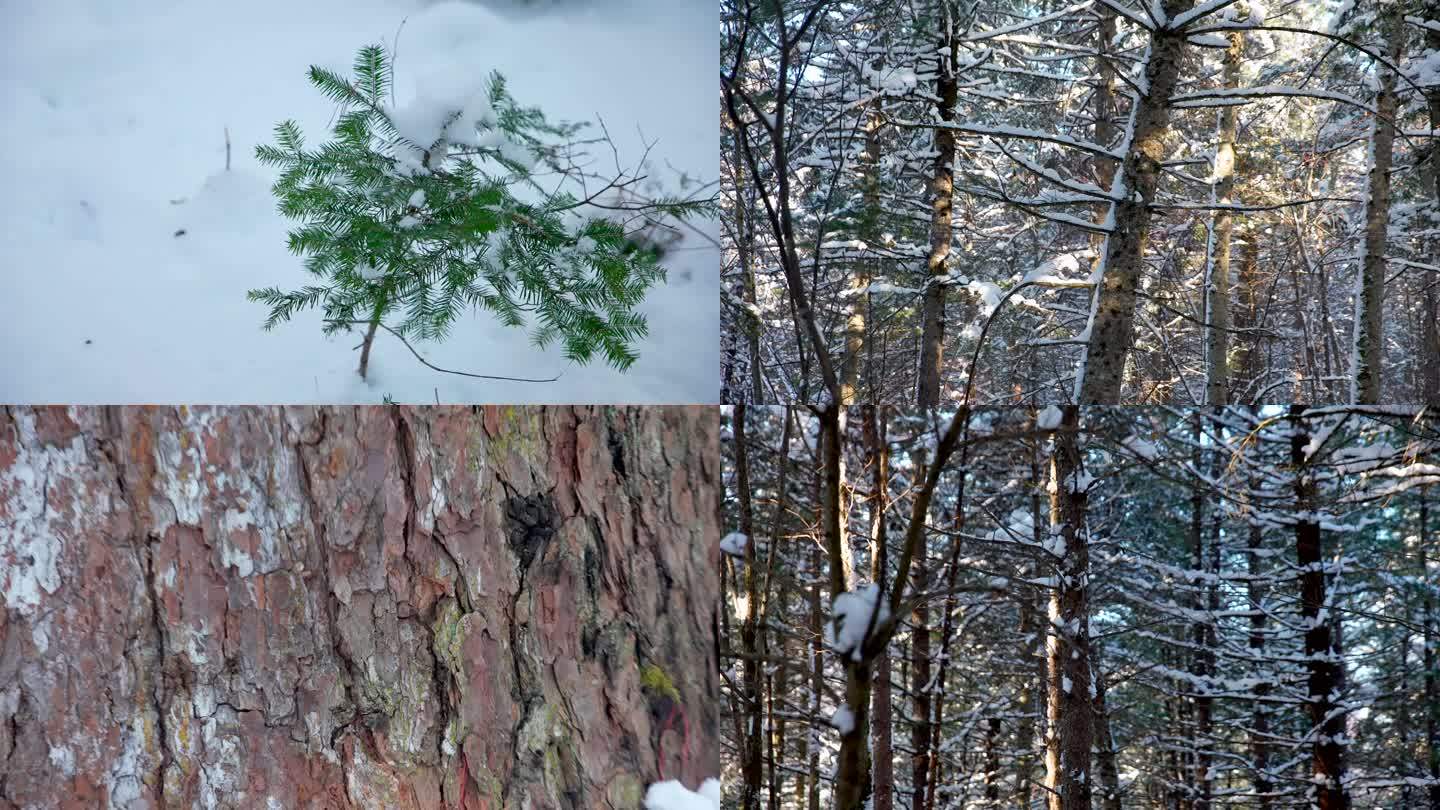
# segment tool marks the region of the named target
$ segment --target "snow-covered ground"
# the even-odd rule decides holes
[[[429,361],[441,367],[493,375],[562,378],[543,385],[473,380],[427,370],[393,337],[378,335],[368,383],[356,375],[358,335],[321,336],[319,312],[304,312],[269,333],[260,329],[268,309],[245,299],[247,289],[273,285],[292,290],[312,279],[284,246],[288,227],[269,191],[274,171],[257,164],[252,153],[284,118],[296,119],[312,145],[325,140],[335,107],[310,85],[304,73],[311,63],[348,68],[359,46],[396,41],[397,100],[402,103],[426,77],[503,72],[518,103],[541,107],[552,120],[605,120],[624,158],[638,160],[644,140],[656,140],[652,173],[678,187],[668,165],[710,183],[719,172],[712,72],[717,61],[717,6],[710,0],[610,0],[548,5],[541,15],[503,14],[476,2],[413,0],[151,0],[117,3],[112,0],[0,0],[0,184],[9,189],[0,203],[0,402],[379,402],[456,402],[715,402],[718,397],[718,249],[692,234],[667,259],[669,282],[652,290],[643,308],[652,329],[636,364],[624,374],[597,362],[581,367],[530,345],[527,330],[503,328],[484,311],[466,317],[444,344],[416,344]],[[232,170],[224,172],[224,129],[232,141]]]

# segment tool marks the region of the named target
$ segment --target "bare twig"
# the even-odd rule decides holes
[[[474,378],[523,382],[552,382],[559,379],[560,373],[551,378],[540,379],[478,374],[447,369],[436,366],[428,361],[399,333],[387,325],[379,322],[378,326],[394,336],[424,365],[436,371]],[[363,324],[370,325],[370,321],[343,319],[332,319],[326,323],[347,324]]]

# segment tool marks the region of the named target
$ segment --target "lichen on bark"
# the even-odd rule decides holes
[[[131,408],[8,409],[0,418],[0,585],[7,607],[0,619],[0,807],[362,808],[635,807],[638,790],[663,776],[693,784],[718,773],[716,680],[710,619],[717,594],[718,415],[707,408]],[[666,675],[661,713],[647,665]]]

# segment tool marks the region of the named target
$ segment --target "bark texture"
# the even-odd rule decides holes
[[[1231,379],[1230,359],[1231,239],[1233,227],[1233,211],[1221,210],[1214,215],[1211,257],[1206,289],[1208,318],[1207,353],[1207,405],[1222,406],[1229,402]],[[1219,141],[1214,160],[1213,174],[1215,202],[1219,205],[1232,205],[1236,163],[1237,114],[1235,106],[1226,106],[1220,110]],[[1229,32],[1227,38],[1229,43],[1223,62],[1223,81],[1226,89],[1237,89],[1245,36],[1242,32]]]
[[[1050,630],[1047,639],[1048,682],[1048,733],[1046,751],[1046,798],[1048,810],[1089,810],[1092,801],[1091,762],[1094,733],[1089,640],[1088,539],[1085,530],[1089,486],[1078,441],[1079,409],[1072,405],[1065,408],[1060,430],[1056,433],[1052,469],[1051,527],[1064,542],[1063,551],[1056,561],[1057,586],[1052,593],[1049,612]]]
[[[917,406],[923,410],[934,409],[939,404],[943,361],[947,264],[952,239],[954,162],[956,150],[955,131],[947,128],[936,128],[934,136],[935,154],[933,160],[929,192],[931,210],[929,251],[927,259],[928,282],[922,301],[922,329],[917,388]],[[955,68],[958,56],[958,43],[948,22],[938,46],[943,52],[936,78],[936,113],[942,123],[953,123],[958,92]]]
[[[716,660],[711,633],[716,601],[718,421],[712,408],[189,408],[12,409],[0,416],[0,576],[6,604],[0,629],[0,807],[169,808],[637,808],[647,782],[677,778],[692,786],[718,773]]]
[[[1138,100],[1133,115],[1133,138],[1121,167],[1117,188],[1109,189],[1119,197],[1113,208],[1113,229],[1107,238],[1104,273],[1097,293],[1077,400],[1085,404],[1119,404],[1125,367],[1133,342],[1135,305],[1149,228],[1149,208],[1159,183],[1162,160],[1166,157],[1164,138],[1168,131],[1171,96],[1179,78],[1186,34],[1164,29],[1153,32],[1144,75],[1148,93]],[[1192,0],[1166,0],[1162,10],[1170,20],[1193,5]]]
[[[1385,254],[1387,249],[1391,183],[1390,174],[1393,158],[1394,124],[1397,108],[1396,77],[1393,71],[1377,64],[1379,84],[1376,94],[1371,143],[1372,159],[1368,177],[1363,256],[1357,290],[1355,326],[1353,403],[1376,404],[1380,402],[1384,348],[1382,310],[1385,285]],[[1379,20],[1387,58],[1393,63],[1398,62],[1402,37],[1400,7],[1395,4],[1385,4]]]
[[[1327,585],[1320,524],[1312,520],[1298,520],[1295,527],[1297,562],[1299,570],[1301,626],[1305,629],[1304,643],[1308,677],[1306,707],[1314,734],[1312,766],[1313,804],[1319,810],[1347,810],[1351,805],[1345,786],[1345,755],[1344,738],[1347,714],[1341,701],[1344,685],[1341,644],[1328,617]],[[1292,462],[1297,470],[1295,486],[1297,510],[1304,515],[1314,508],[1315,485],[1306,466],[1305,446],[1311,438],[1307,430],[1299,421],[1304,408],[1292,404],[1290,412],[1297,424],[1291,439]]]

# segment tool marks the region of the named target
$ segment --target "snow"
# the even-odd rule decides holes
[[[830,647],[843,656],[848,654],[856,661],[861,660],[861,646],[871,625],[871,620],[879,594],[878,586],[872,583],[839,595],[834,601],[831,620],[825,629],[826,640]],[[882,603],[874,623],[878,626],[890,617],[888,605]]]
[[[1003,297],[1003,291],[994,283],[978,280],[972,280],[966,285],[968,289],[980,299],[981,305],[980,318],[988,318],[998,308]]]
[[[1058,407],[1054,405],[1049,405],[1039,412],[1036,418],[1036,429],[1044,431],[1051,431],[1058,428],[1063,418],[1063,411]]]
[[[829,721],[831,726],[838,730],[841,736],[846,736],[852,733],[855,727],[855,720],[853,712],[848,705],[841,705],[834,713]]]
[[[644,800],[646,810],[719,810],[721,790],[719,781],[712,778],[704,781],[697,792],[693,792],[684,787],[680,782],[673,780],[652,784],[647,791]]]
[[[1057,288],[1074,287],[1090,287],[1097,281],[1090,277],[1078,278],[1064,274],[1079,272],[1081,268],[1080,259],[1086,256],[1086,251],[1060,254],[1044,262],[1031,270],[1023,277],[1022,282]]]
[[[748,544],[748,536],[739,532],[734,532],[723,537],[720,543],[720,548],[723,553],[731,556],[743,558],[746,552],[746,548]]]
[[[468,96],[494,68],[504,73],[519,104],[540,106],[552,120],[605,120],[624,160],[634,162],[653,139],[651,178],[684,195],[715,179],[719,132],[714,125],[713,67],[718,57],[717,6],[703,0],[626,0],[603,4],[549,4],[543,13],[500,15],[479,3],[424,0],[317,0],[305,4],[263,0],[241,7],[212,0],[157,0],[121,6],[102,0],[17,5],[8,13],[0,94],[9,113],[0,124],[6,231],[0,265],[16,269],[0,305],[0,400],[105,403],[200,401],[220,403],[425,401],[558,402],[715,402],[718,398],[718,248],[690,233],[666,259],[669,281],[652,289],[642,306],[652,334],[637,345],[641,359],[626,373],[597,362],[577,367],[555,348],[535,349],[526,330],[501,326],[490,313],[465,314],[444,343],[417,343],[426,359],[441,367],[484,374],[561,378],[545,385],[476,380],[430,371],[387,333],[377,337],[370,383],[358,379],[357,334],[321,335],[321,313],[307,310],[269,333],[261,330],[267,307],[245,300],[248,289],[273,285],[294,290],[312,279],[285,246],[291,222],[280,216],[269,188],[277,174],[253,160],[254,145],[272,141],[275,124],[293,117],[313,147],[326,138],[336,107],[308,83],[305,70],[314,63],[348,75],[358,47],[398,37],[394,106],[405,109],[421,100],[466,100],[464,119],[483,121],[489,107]],[[534,155],[508,139],[496,149],[525,165]],[[231,171],[224,171],[226,127],[231,139]],[[698,224],[709,238],[718,238],[718,222]],[[464,124],[445,129],[446,138],[463,137]],[[686,190],[666,163],[689,175]]]

